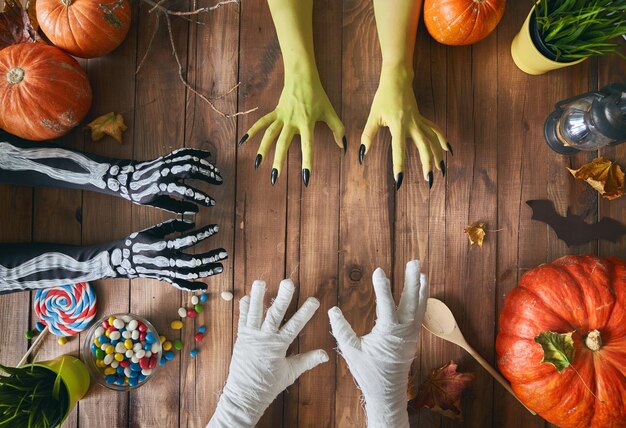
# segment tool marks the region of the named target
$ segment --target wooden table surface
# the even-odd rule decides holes
[[[315,0],[315,50],[324,86],[347,128],[349,152],[345,158],[324,126],[316,128],[315,163],[310,186],[305,189],[301,181],[299,141],[294,141],[287,166],[275,187],[270,186],[270,161],[255,171],[253,165],[259,138],[238,147],[236,141],[258,117],[274,108],[282,87],[283,72],[280,51],[266,1],[243,0],[202,16],[200,27],[181,19],[174,20],[173,32],[188,80],[203,93],[219,96],[240,81],[239,90],[215,102],[224,111],[259,109],[235,120],[220,117],[181,84],[165,28],[161,28],[139,73],[135,70],[149,44],[154,18],[147,5],[134,3],[133,26],[123,46],[107,57],[83,62],[94,90],[94,103],[87,120],[110,111],[122,112],[129,127],[121,146],[110,140],[95,143],[78,130],[62,140],[65,145],[102,155],[145,160],[184,146],[209,149],[224,176],[225,186],[207,188],[218,204],[196,216],[198,226],[217,222],[221,232],[197,251],[224,246],[230,255],[223,274],[208,280],[211,298],[194,324],[207,326],[207,335],[195,360],[186,351],[162,369],[149,385],[131,393],[118,393],[95,386],[72,413],[65,427],[203,427],[211,416],[225,379],[236,332],[237,302],[249,289],[253,279],[265,279],[269,288],[268,302],[282,278],[291,277],[298,286],[298,305],[311,295],[321,300],[321,308],[293,346],[294,352],[322,348],[331,355],[331,361],[304,375],[272,404],[259,427],[365,427],[359,394],[343,360],[335,353],[326,311],[337,303],[360,335],[370,330],[376,312],[370,276],[381,265],[395,281],[394,293],[399,297],[405,262],[416,257],[424,261],[430,279],[431,295],[444,300],[451,308],[471,345],[494,364],[494,345],[503,298],[526,270],[563,255],[589,253],[626,257],[626,242],[600,242],[569,248],[545,225],[531,220],[526,200],[549,197],[563,214],[568,207],[591,222],[605,215],[626,222],[626,198],[610,202],[601,199],[585,183],[575,182],[564,167],[578,167],[596,156],[596,152],[566,158],[549,151],[542,138],[543,121],[557,101],[626,77],[623,61],[605,57],[541,76],[529,76],[516,69],[510,55],[510,43],[529,11],[529,2],[511,1],[496,32],[473,47],[446,47],[433,41],[420,23],[415,59],[415,90],[422,114],[443,128],[454,149],[445,179],[437,173],[432,191],[422,177],[416,150],[409,146],[404,186],[396,193],[391,172],[390,136],[385,129],[360,167],[357,160],[360,137],[379,78],[380,55],[371,0]],[[98,194],[77,191],[0,186],[0,241],[87,244],[117,239],[169,217],[162,212]],[[476,380],[463,399],[465,422],[453,422],[424,409],[414,420],[419,427],[444,426],[537,428],[547,424],[529,414],[463,351],[423,331],[416,367],[421,380],[433,368],[455,359],[461,370],[476,373]],[[150,319],[160,331],[172,339],[178,335],[168,327],[179,306],[189,304],[191,296],[163,283],[147,280],[108,280],[96,282],[100,315],[128,310]],[[16,364],[28,345],[23,333],[35,323],[30,292],[0,296],[0,364]],[[470,247],[462,229],[475,221],[486,222],[488,233],[483,249]],[[78,352],[82,338],[74,338],[63,348],[48,338],[39,359]],[[599,152],[626,164],[626,145]],[[189,345],[195,332],[189,319],[180,338]],[[218,296],[225,290],[232,290],[236,300],[227,303]]]

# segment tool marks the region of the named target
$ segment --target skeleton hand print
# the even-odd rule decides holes
[[[116,276],[132,278],[138,277],[159,279],[167,282],[180,289],[194,291],[206,289],[206,284],[192,280],[204,278],[223,272],[223,267],[220,261],[228,258],[225,249],[216,249],[205,253],[192,255],[181,252],[181,250],[191,247],[218,232],[218,225],[208,225],[194,232],[166,240],[166,236],[175,232],[186,232],[194,227],[194,223],[183,220],[171,220],[133,234],[119,243],[116,247],[109,252],[111,265],[116,270]]]
[[[151,278],[165,281],[180,289],[189,291],[206,290],[206,284],[192,280],[205,278],[222,272],[223,268],[220,262],[228,257],[224,249],[216,249],[209,252],[195,255],[187,254],[182,251],[217,233],[218,229],[217,225],[209,225],[198,230],[170,238],[165,236],[177,232],[189,232],[194,226],[193,222],[181,220],[171,220],[132,234],[124,239],[108,243],[89,246],[70,246],[54,244],[0,244],[0,294],[21,290],[52,287],[72,283],[92,281],[107,278]]]
[[[5,133],[0,133],[0,182],[22,185],[60,187],[88,190],[115,195],[141,205],[147,205],[177,213],[194,213],[198,211],[197,204],[211,207],[215,204],[214,200],[202,191],[182,183],[182,179],[197,179],[213,185],[221,185],[223,181],[218,169],[205,159],[211,154],[205,151],[187,148],[177,150],[167,155],[154,160],[142,162],[130,160],[104,158],[57,147],[38,147]]]

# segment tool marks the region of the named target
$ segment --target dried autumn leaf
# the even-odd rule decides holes
[[[0,49],[19,43],[40,41],[41,39],[37,33],[38,25],[35,10],[35,1],[5,0],[0,0],[4,2],[3,7],[0,7]]]
[[[610,200],[618,198],[624,195],[624,174],[621,168],[616,162],[604,157],[600,157],[576,170],[567,168],[574,177],[585,181],[589,184],[605,198]]]
[[[106,135],[110,136],[119,143],[122,143],[122,132],[128,129],[121,114],[115,114],[114,111],[100,116],[85,126],[85,130],[91,130],[91,137],[93,141],[98,141]]]
[[[413,413],[421,408],[426,407],[449,418],[456,420],[463,420],[463,415],[460,401],[463,391],[470,386],[474,379],[474,375],[470,373],[460,373],[456,371],[458,365],[452,361],[439,368],[434,369],[429,377],[418,389],[416,398],[409,402],[409,412]]]
[[[463,230],[468,236],[471,246],[476,244],[480,247],[482,247],[484,239],[486,236],[485,223],[474,223]]]

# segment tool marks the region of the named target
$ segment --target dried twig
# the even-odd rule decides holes
[[[187,16],[198,15],[202,13],[209,12],[213,11],[220,8],[226,4],[235,3],[239,4],[241,0],[224,0],[214,5],[209,7],[197,8],[191,11],[173,11],[161,5],[168,0],[160,0],[156,3],[151,0],[141,0],[150,5],[154,7],[148,12],[151,12],[157,9],[168,15],[177,16]]]

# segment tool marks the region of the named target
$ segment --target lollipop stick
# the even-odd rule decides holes
[[[49,331],[47,326],[46,326],[43,331],[42,331],[22,358],[17,365],[17,367],[19,367],[23,365],[27,360],[27,359],[32,352],[41,344],[47,335],[48,331]]]

